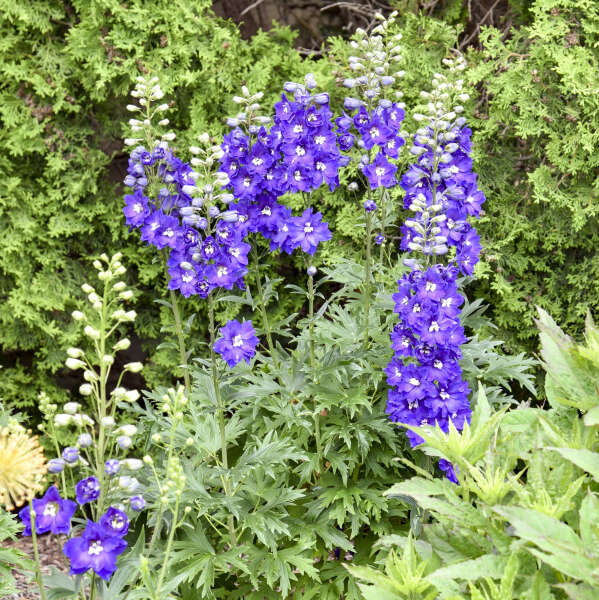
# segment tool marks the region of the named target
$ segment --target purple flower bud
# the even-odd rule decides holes
[[[132,510],[136,511],[140,511],[144,509],[145,507],[145,499],[140,495],[135,495],[137,496],[132,496],[129,501],[131,506]]]
[[[96,500],[100,495],[100,485],[98,479],[92,476],[80,481],[76,484],[76,500],[81,505]]]
[[[78,438],[77,443],[80,448],[86,448],[91,446],[92,442],[92,438],[90,434],[88,433],[83,433],[78,436]]]
[[[215,217],[219,215],[220,214],[220,210],[216,206],[212,205],[214,206],[210,206],[209,210],[209,214],[211,217]]]
[[[66,447],[62,453],[62,457],[66,463],[70,464],[74,464],[78,460],[79,456],[79,452],[78,448],[74,447]]]
[[[61,458],[55,458],[48,461],[47,466],[48,472],[53,473],[59,473],[63,471],[65,466],[65,461]]]
[[[377,245],[381,245],[384,241],[385,239],[384,235],[380,234],[377,234],[374,240]]]
[[[386,99],[381,99],[379,102],[379,106],[383,108],[391,108],[393,104],[390,100]]]
[[[355,98],[351,97],[346,97],[344,100],[344,106],[347,110],[352,111],[358,109],[363,103],[359,100]]]
[[[324,105],[329,103],[329,96],[328,94],[323,92],[324,93],[320,93],[313,96],[313,99],[315,103],[320,105]]]
[[[316,275],[317,271],[316,267],[312,266],[309,266],[307,270],[307,274],[311,277],[313,277]]]
[[[391,85],[395,82],[395,78],[391,76],[382,76],[380,80],[381,84],[385,86]]]
[[[299,87],[300,89],[300,85],[294,82],[285,82],[283,86],[284,90],[290,93],[294,93]]]
[[[208,224],[207,221],[207,219],[203,217],[201,217],[196,221],[196,225],[198,228],[203,230],[207,228]]]
[[[305,77],[305,85],[309,90],[314,89],[318,86],[317,85],[314,75],[312,73],[308,73]]]
[[[357,80],[348,78],[349,79],[345,79],[343,83],[344,87],[351,88],[355,87],[356,83],[356,81]]]
[[[120,469],[120,461],[116,459],[110,459],[105,462],[105,473],[109,476],[113,476],[119,473]]]
[[[237,211],[231,210],[227,210],[221,214],[221,218],[225,221],[231,223],[237,222],[238,218],[238,214]]]
[[[118,436],[116,440],[118,446],[122,449],[127,449],[131,447],[132,445],[132,439],[128,436],[124,435],[122,436]]]
[[[374,200],[372,199],[367,199],[364,203],[363,205],[364,209],[368,212],[372,212],[376,210],[377,206]]]

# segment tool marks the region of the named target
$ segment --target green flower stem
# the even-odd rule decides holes
[[[366,248],[365,271],[364,289],[365,299],[364,341],[364,350],[367,350],[369,339],[369,320],[371,299],[372,273],[372,268],[371,264],[372,256],[371,240],[372,234],[372,217],[371,212],[366,211]]]
[[[256,274],[256,282],[258,295],[260,302],[260,307],[264,329],[266,333],[269,352],[277,369],[278,367],[278,362],[274,350],[274,345],[272,339],[272,333],[266,309],[266,304],[261,279],[259,260],[258,252],[255,247],[251,249],[254,257],[256,268],[255,270]]]
[[[41,600],[46,600],[46,598],[41,570],[37,540],[36,525],[36,515],[33,506],[32,499],[29,502],[31,528],[35,562],[35,569],[36,579],[40,592],[40,596]]]
[[[225,417],[218,379],[217,370],[217,360],[214,348],[216,334],[214,316],[214,299],[213,294],[209,294],[209,317],[211,369],[212,379],[217,405],[219,424],[221,447],[221,461],[224,469],[228,471],[228,462],[227,445],[225,433]],[[236,539],[233,515],[229,515],[228,522],[230,541],[231,547],[236,546]],[[230,496],[229,476],[227,472],[223,480],[223,490],[226,496]]]
[[[173,520],[169,535],[167,542],[167,546],[163,558],[163,562],[154,596],[155,600],[160,600],[160,592],[165,575],[169,557],[171,552],[175,533],[177,526],[178,513],[180,504],[181,495],[178,491],[173,516]]]
[[[173,314],[175,322],[175,326],[178,342],[181,365],[183,372],[184,381],[187,397],[190,398],[191,394],[191,388],[185,343],[181,319],[175,292],[170,289],[170,295]]]
[[[308,289],[309,311],[309,341],[310,361],[313,381],[316,381],[316,367],[313,330],[314,330],[314,287],[313,276],[308,275]],[[320,474],[322,461],[322,448],[320,430],[320,424],[319,413],[316,406],[315,408],[314,418],[315,428],[315,439],[317,448],[318,460],[318,471]]]
[[[380,232],[384,238],[385,230],[385,223],[387,216],[387,207],[386,196],[384,192],[381,192],[380,198],[381,208],[381,228]],[[383,265],[384,251],[383,252],[384,244],[385,243],[381,243],[379,249],[379,264],[382,268]]]

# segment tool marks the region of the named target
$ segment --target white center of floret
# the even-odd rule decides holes
[[[370,131],[370,136],[374,138],[374,137],[378,137],[380,133],[378,128],[377,127],[373,127]]]
[[[444,400],[446,400],[451,397],[450,396],[447,392],[441,391],[440,393],[440,397]]]
[[[217,275],[219,278],[227,275],[228,273],[228,268],[224,266],[219,266],[217,270]]]
[[[189,273],[186,273],[182,275],[182,281],[185,283],[190,283],[193,279],[193,275]]]
[[[143,210],[143,205],[140,203],[135,203],[133,207],[134,212],[138,214],[140,214]]]
[[[300,171],[298,170],[297,169],[294,173],[294,178],[297,182],[298,181],[302,180],[302,176]]]
[[[92,542],[89,547],[88,552],[89,555],[98,555],[103,552],[103,548],[99,540]]]
[[[442,369],[443,367],[443,363],[439,360],[435,360],[433,364],[436,369]]]
[[[326,167],[324,163],[320,161],[319,160],[316,164],[316,169],[320,171],[324,171]]]
[[[446,298],[441,300],[441,306],[445,308],[450,307],[452,303],[452,298]]]
[[[299,145],[297,146],[296,147],[295,152],[297,156],[304,156],[306,153],[306,151],[304,147]]]
[[[382,177],[385,173],[385,169],[382,167],[376,167],[375,170],[377,177]]]
[[[44,507],[43,516],[48,516],[52,517],[56,516],[59,507],[58,503],[54,502],[50,502]]]
[[[251,184],[251,179],[249,177],[245,177],[243,181],[243,184],[245,187],[249,187]]]
[[[433,321],[429,327],[429,332],[435,332],[439,331],[439,326],[437,322],[435,321]]]
[[[261,214],[267,216],[271,216],[271,208],[268,206],[266,206],[262,209]]]
[[[418,386],[420,385],[420,381],[417,379],[413,377],[409,379],[409,383],[413,386]]]
[[[303,131],[303,126],[300,124],[296,124],[293,128],[293,132],[296,133],[302,133]]]
[[[426,291],[434,292],[436,289],[437,285],[433,282],[427,281],[425,288]]]
[[[315,144],[320,145],[324,144],[326,138],[324,136],[318,135],[319,136],[315,136],[314,140]]]
[[[235,347],[239,347],[243,345],[243,340],[241,335],[237,335],[233,338],[232,345]]]
[[[304,232],[307,233],[311,233],[314,229],[311,225],[311,223],[309,222],[307,222],[304,227]]]
[[[263,164],[263,159],[259,157],[256,157],[252,159],[252,163],[256,166],[259,166]]]

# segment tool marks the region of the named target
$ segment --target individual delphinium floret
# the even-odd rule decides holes
[[[427,114],[416,114],[415,118],[423,124],[416,134],[411,151],[417,159],[400,181],[405,193],[405,207],[416,213],[403,226],[402,248],[413,254],[420,253],[422,258],[407,258],[404,263],[412,270],[398,281],[399,291],[393,297],[399,321],[390,335],[395,356],[386,368],[389,390],[387,412],[393,421],[415,426],[437,424],[447,432],[450,420],[459,431],[470,418],[469,386],[462,378],[460,345],[467,341],[459,317],[463,297],[458,293],[457,278],[460,272],[471,276],[479,255],[480,245],[476,231],[467,220],[467,216],[478,216],[485,196],[476,188],[476,175],[471,173],[472,161],[469,157],[471,131],[465,125],[460,102],[467,100],[459,74],[465,67],[464,58],[445,59],[450,76],[435,73],[432,91],[421,93],[427,101]],[[451,463],[442,460],[440,466],[451,480],[458,482]],[[422,442],[422,438],[410,430],[407,434],[412,447]]]
[[[63,405],[60,413],[45,395],[40,399],[43,415],[50,420],[43,429],[52,437],[58,450],[55,428],[73,427],[77,436],[76,444],[62,449],[59,456],[48,462],[48,473],[62,477],[67,469],[79,479],[75,486],[76,502],[62,497],[56,485],[51,485],[41,499],[34,499],[32,503],[36,535],[47,533],[72,535],[62,550],[71,561],[71,575],[79,575],[91,569],[103,579],[109,579],[116,568],[116,557],[125,550],[127,543],[122,539],[128,528],[127,504],[132,512],[138,510],[141,484],[133,474],[143,466],[142,461],[126,457],[127,451],[133,447],[137,426],[127,423],[118,424],[117,402],[135,402],[139,397],[139,392],[120,387],[126,372],[140,372],[142,363],[125,363],[114,389],[108,390],[108,382],[117,352],[128,349],[130,343],[127,338],[118,339],[120,325],[135,321],[135,311],[123,307],[134,295],[121,278],[127,272],[121,262],[121,255],[117,252],[111,259],[104,255],[94,262],[102,288],[99,294],[88,282],[82,286],[90,305],[86,311],[73,311],[73,318],[83,326],[83,332],[88,341],[88,350],[73,347],[67,350],[66,367],[75,371],[82,370],[85,381],[79,389],[81,395],[91,400],[91,417],[83,408],[81,403],[72,401]],[[78,535],[71,531],[71,521],[78,507],[88,520],[85,530]],[[24,535],[33,535],[33,522],[30,507],[24,507],[19,514],[25,526]]]

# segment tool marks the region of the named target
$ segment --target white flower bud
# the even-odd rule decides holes
[[[72,347],[67,349],[67,355],[72,358],[80,358],[84,354],[82,350],[79,348],[74,348]]]
[[[72,415],[68,414],[56,414],[54,418],[54,425],[59,427],[64,426],[68,426],[72,421]]]
[[[73,415],[77,413],[81,406],[82,405],[76,402],[67,402],[63,407],[64,412],[68,414]]]
[[[111,319],[116,320],[124,320],[126,312],[122,309],[116,309],[111,315]]]
[[[173,141],[176,137],[175,133],[174,132],[170,132],[165,134],[164,134],[161,136],[163,141],[164,140],[169,141]]]
[[[80,321],[85,319],[85,315],[80,311],[76,310],[71,313],[72,318],[76,321]]]
[[[152,441],[156,443],[159,443],[161,440],[161,435],[158,433],[154,433],[152,436]]]
[[[98,377],[96,373],[92,370],[85,370],[83,374],[83,378],[87,381],[90,382],[94,382],[98,380]]]
[[[67,358],[66,362],[65,363],[68,369],[76,370],[80,368],[84,368],[86,366],[84,362],[78,359],[72,358]]]
[[[133,363],[128,363],[124,366],[124,370],[136,373],[140,372],[143,368],[143,364],[140,362],[131,362]]]
[[[91,385],[88,383],[84,383],[86,384],[82,384],[79,388],[79,393],[84,396],[88,396],[92,394],[93,393],[93,389]]]
[[[88,284],[87,283],[83,283],[81,287],[84,293],[89,294],[94,292],[94,288]]]
[[[114,344],[113,348],[116,352],[117,351],[125,350],[129,348],[131,344],[130,340],[127,338],[123,338],[116,343]],[[124,310],[123,313],[124,315]]]
[[[125,313],[125,319],[123,320],[131,321],[131,322],[135,321],[137,314],[134,310],[132,310]]]
[[[126,269],[124,266],[120,265],[121,266],[116,267],[115,272],[116,275],[123,275],[125,272],[126,274]]]
[[[130,104],[126,106],[126,109],[131,112],[136,112],[141,110],[138,106]],[[131,95],[133,96],[133,91]]]
[[[124,400],[130,402],[134,402],[138,400],[140,396],[139,392],[136,390],[128,390],[124,395]]]
[[[123,281],[117,281],[113,286],[113,290],[119,292],[120,292],[126,289],[126,283]]]
[[[114,362],[114,357],[111,355],[104,355],[102,358],[102,364],[105,366],[109,366],[113,364]]]
[[[165,103],[158,106],[156,110],[160,112],[163,112],[169,109],[169,105]]]
[[[121,387],[116,387],[118,388],[114,388],[111,392],[111,395],[118,399],[122,398],[125,394],[127,390],[125,388]]]
[[[132,299],[134,295],[132,290],[125,290],[119,294],[119,298],[123,300],[128,300]]]
[[[116,434],[122,434],[130,437],[136,434],[137,432],[137,428],[135,425],[131,424],[126,424],[121,426],[117,429],[115,431]]]
[[[123,465],[129,470],[133,471],[137,471],[143,468],[144,463],[139,459],[134,459],[128,458],[130,459],[125,459],[121,461],[121,465]]]
[[[95,329],[89,325],[87,325],[84,329],[84,333],[89,337],[94,340],[98,340],[100,337],[100,332]]]
[[[107,416],[102,418],[101,423],[105,428],[110,428],[114,427],[116,423],[114,418],[111,416]]]

